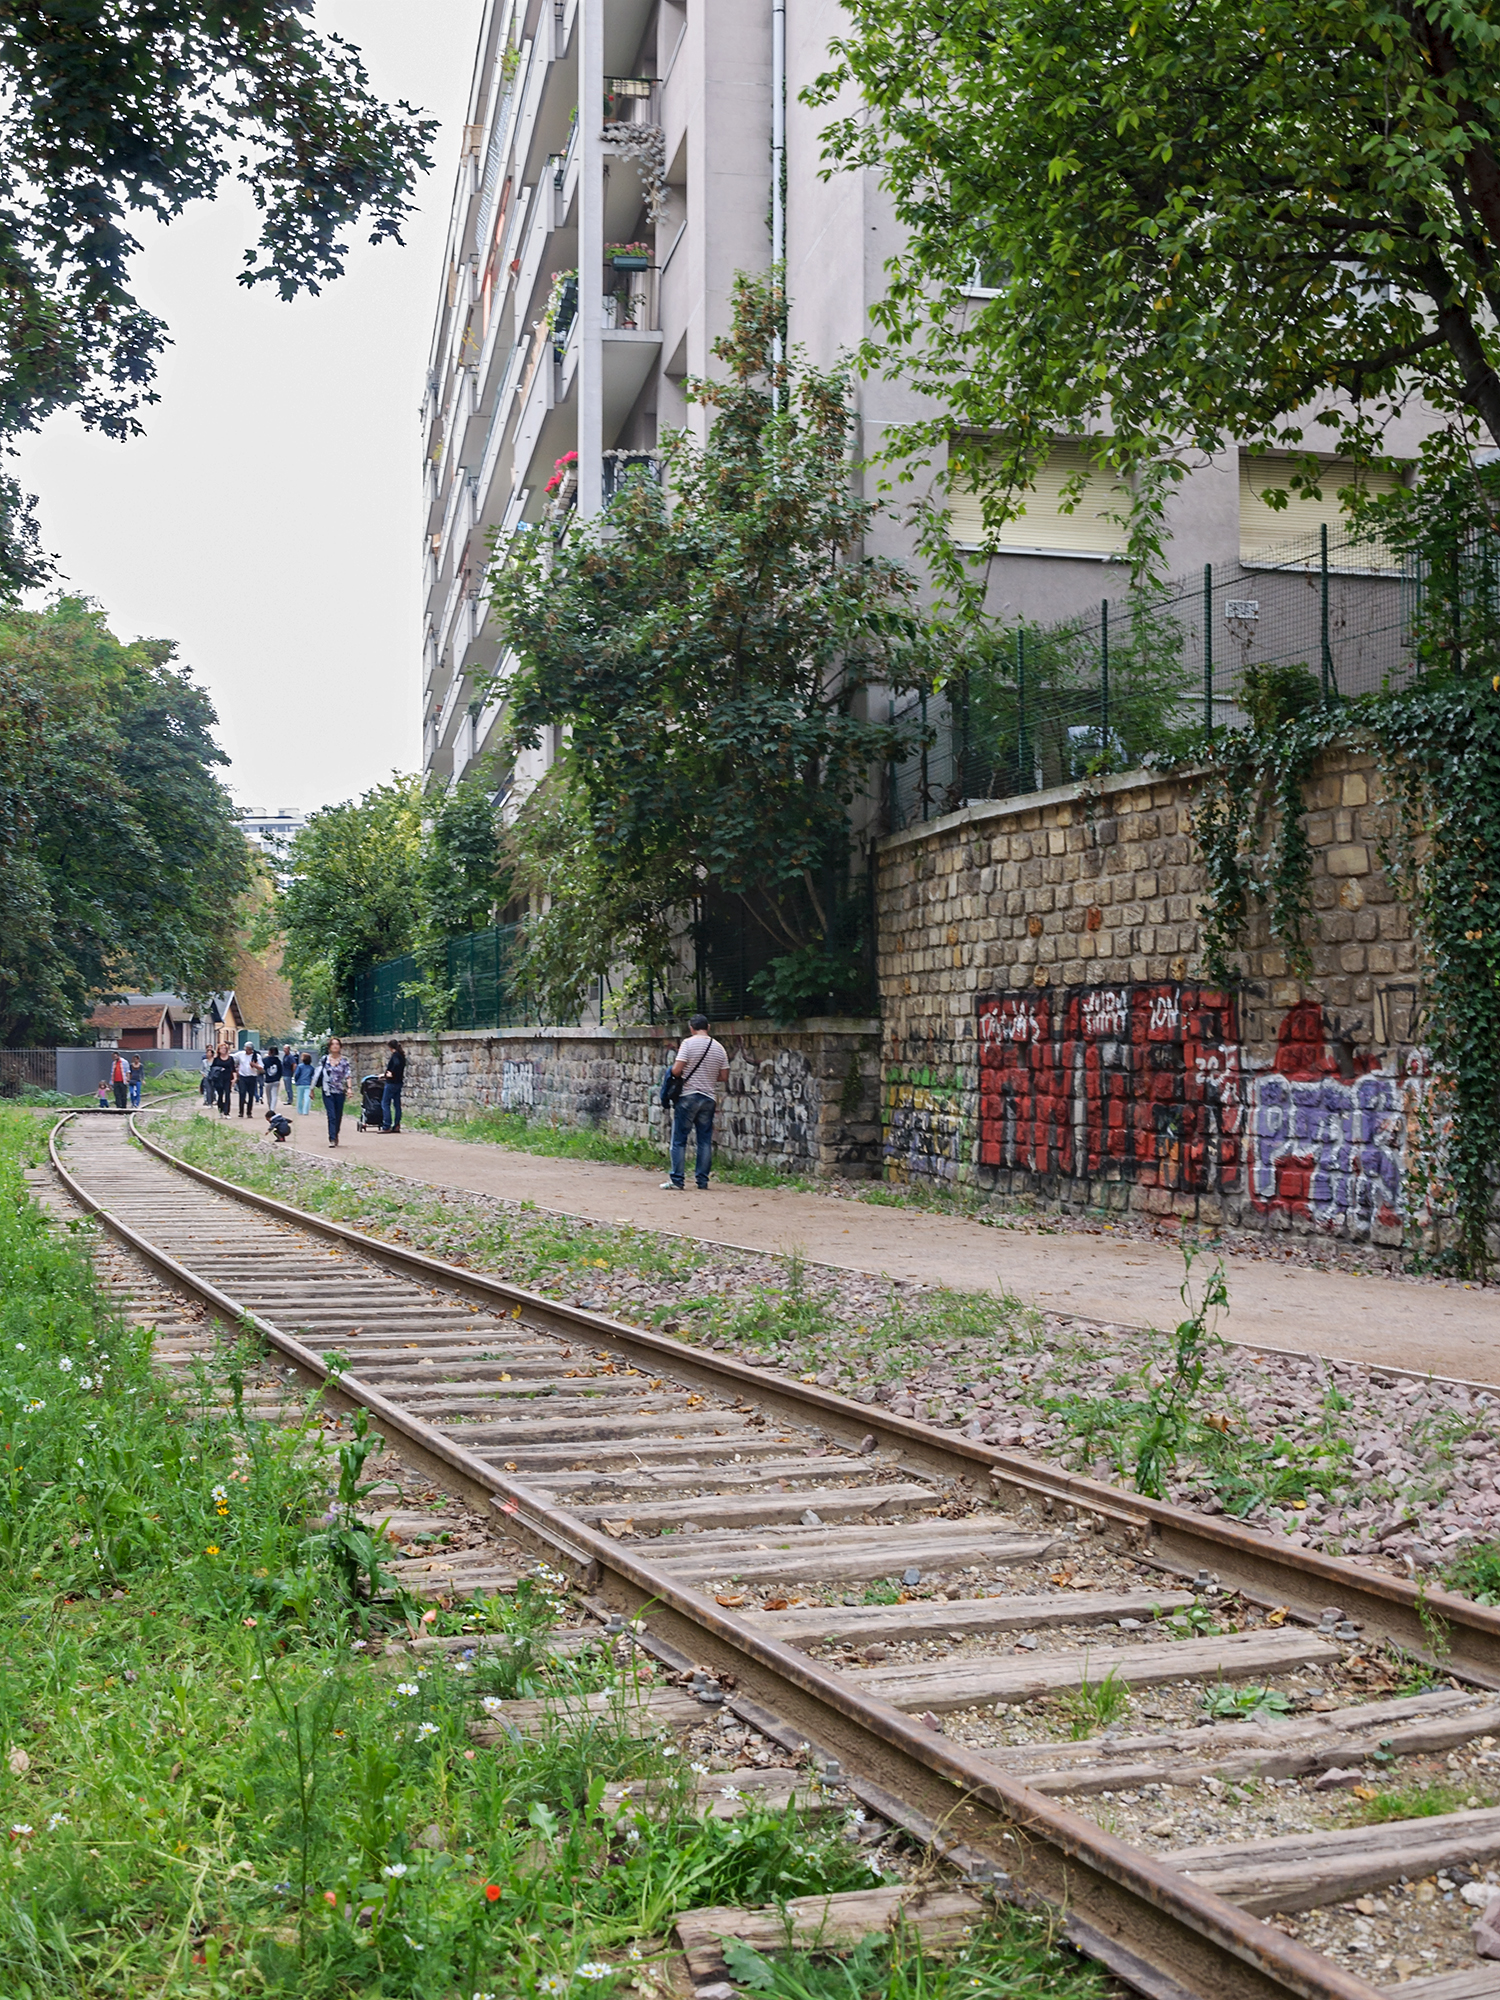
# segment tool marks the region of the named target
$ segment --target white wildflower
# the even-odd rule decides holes
[[[577,1967],[574,1975],[575,1979],[595,1981],[610,1977],[615,1968],[604,1962],[584,1962]]]
[[[408,1697],[417,1697],[421,1690],[416,1682],[401,1682],[396,1684],[396,1693],[401,1696]]]
[[[728,1801],[740,1798],[742,1794],[738,1787],[731,1785],[725,1785],[720,1788],[720,1796]]]
[[[501,1716],[504,1711],[504,1704],[500,1697],[492,1696],[486,1696],[481,1699],[480,1706],[489,1714],[493,1716]]]
[[[71,1371],[74,1365],[72,1361],[69,1357],[64,1356],[60,1358],[57,1364],[60,1371],[66,1373]]]
[[[694,1760],[690,1765],[690,1770],[697,1775],[708,1775],[710,1771],[709,1765],[701,1761]]]
[[[418,1740],[440,1733],[438,1725],[430,1721],[424,1721],[416,1728],[415,1735]]]
[[[473,1671],[472,1662],[462,1659],[452,1662],[452,1669],[455,1673],[468,1674]]]
[[[392,1879],[398,1879],[405,1876],[408,1872],[407,1864],[398,1862],[384,1865],[381,1872],[384,1877]]]
[[[59,1826],[69,1824],[68,1816],[60,1811],[52,1814],[48,1821],[48,1831],[55,1831]]]

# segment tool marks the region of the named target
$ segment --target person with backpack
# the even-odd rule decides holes
[[[262,1071],[264,1083],[264,1099],[267,1116],[275,1115],[277,1109],[279,1092],[284,1073],[284,1066],[277,1044],[271,1044],[262,1060]]]
[[[130,1077],[130,1068],[128,1060],[123,1054],[117,1053],[112,1062],[110,1075],[115,1107],[120,1112],[126,1111]]]
[[[309,1052],[301,1051],[296,1056],[292,1074],[292,1079],[295,1090],[295,1109],[299,1116],[310,1115],[311,1088],[315,1071]]]
[[[685,1185],[685,1161],[688,1133],[696,1135],[695,1182],[700,1190],[708,1188],[712,1157],[712,1131],[719,1093],[729,1070],[729,1058],[722,1044],[710,1035],[707,1016],[696,1014],[690,1020],[690,1035],[680,1046],[663,1087],[663,1104],[671,1103],[674,1113],[670,1157],[670,1178],[660,1186],[682,1191]]]

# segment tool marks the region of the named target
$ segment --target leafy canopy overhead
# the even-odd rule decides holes
[[[1377,451],[1393,410],[1418,393],[1453,422],[1450,449],[1481,425],[1500,443],[1500,0],[986,0],[956,0],[937,11],[900,0],[848,0],[853,30],[834,47],[841,61],[809,95],[825,104],[852,82],[864,102],[829,130],[828,157],[880,171],[908,233],[876,317],[896,353],[870,345],[870,364],[907,371],[946,406],[925,441],[965,428],[1004,435],[990,478],[996,527],[1047,451],[1047,433],[1110,430],[1113,463],[1136,468],[1186,448],[1213,452],[1232,442],[1311,447],[1310,415],[1322,409],[1356,457]]]
[[[82,598],[64,598],[43,612],[8,612],[0,622],[0,1042],[15,1046],[70,1039],[93,1000],[109,990],[174,989],[193,998],[230,983],[238,903],[252,876],[248,847],[215,768],[227,761],[210,734],[216,718],[207,697],[173,661],[174,645],[151,639],[124,646],[109,632],[102,611]]]
[[[640,893],[633,916],[615,899],[610,924],[583,927],[594,958],[575,966],[576,991],[680,916],[707,894],[738,899],[777,951],[834,946],[837,886],[848,866],[848,808],[869,777],[906,739],[865,712],[865,689],[909,685],[926,663],[912,575],[862,548],[874,509],[852,490],[848,461],[852,421],[844,378],[773,359],[783,308],[779,289],[741,275],[734,290],[732,332],[714,346],[725,377],[688,387],[714,413],[705,444],[673,433],[663,443],[664,484],[634,474],[600,519],[575,525],[560,543],[542,532],[513,540],[495,573],[493,599],[519,666],[504,686],[516,745],[536,745],[547,726],[567,729],[558,780],[576,795],[572,809],[550,804],[541,893],[560,896],[559,867],[577,866],[580,884],[607,879]],[[592,850],[585,867],[576,846],[581,833]]]
[[[431,165],[427,148],[437,126],[403,103],[387,107],[371,93],[358,51],[339,37],[314,34],[299,0],[120,0],[106,8],[94,0],[28,1],[0,10],[0,442],[35,428],[56,409],[75,407],[85,424],[121,439],[137,433],[167,329],[135,298],[129,274],[135,214],[171,221],[191,202],[211,198],[230,174],[248,186],[262,218],[259,243],[246,252],[242,284],[273,283],[284,298],[319,288],[342,272],[351,228],[367,218],[372,241],[399,238],[417,174]],[[0,481],[0,532],[15,553],[0,556],[0,586],[25,587],[43,564],[13,481]]]

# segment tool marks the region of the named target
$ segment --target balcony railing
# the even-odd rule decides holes
[[[658,109],[659,85],[655,79],[628,77],[605,77],[603,115],[605,124],[635,124],[648,126],[660,124]]]
[[[659,272],[654,268],[643,270],[622,270],[606,264],[603,275],[603,326],[608,331],[659,331]]]
[[[630,476],[646,476],[659,482],[661,476],[661,463],[656,454],[648,451],[618,449],[603,453],[602,478],[602,495],[606,504],[611,500]]]

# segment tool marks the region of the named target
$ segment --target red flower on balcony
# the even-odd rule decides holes
[[[553,473],[547,482],[544,490],[550,496],[555,495],[560,488],[567,474],[577,463],[578,455],[577,451],[570,451],[555,461]]]

